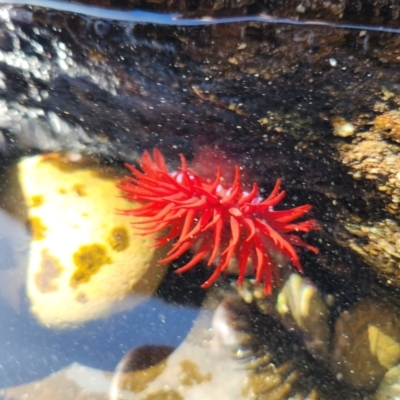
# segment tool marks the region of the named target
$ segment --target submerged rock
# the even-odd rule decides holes
[[[0,139],[1,163],[8,164],[24,153],[69,150],[98,155],[104,159],[133,162],[143,148],[159,147],[167,156],[182,151],[188,158],[205,144],[212,148],[220,148],[233,163],[252,170],[252,179],[267,193],[276,178],[282,177],[285,187],[299,204],[310,203],[323,230],[309,239],[321,250],[317,260],[302,255],[306,274],[338,294],[340,306],[348,307],[373,289],[378,275],[384,278],[384,294],[395,299],[398,293],[388,291],[386,286],[400,288],[398,269],[399,252],[398,115],[400,71],[398,67],[399,39],[388,27],[399,27],[398,7],[388,1],[370,0],[364,2],[234,1],[197,2],[132,0],[123,4],[129,10],[132,5],[153,11],[182,12],[185,17],[211,15],[218,19],[224,10],[239,16],[262,12],[277,17],[291,17],[293,22],[272,20],[268,23],[253,21],[217,25],[210,18],[205,26],[164,26],[161,20],[133,23],[91,17],[78,12],[72,13],[40,8],[4,6],[0,11]],[[298,366],[286,369],[287,356],[272,368],[267,351],[253,355],[260,363],[253,371],[246,394],[263,397],[264,371],[280,382],[272,388],[291,390],[298,380]],[[377,345],[366,370],[361,372],[354,355],[342,349],[339,361],[349,365],[354,361],[358,376],[357,387],[374,387],[394,361]],[[398,338],[360,322],[364,338],[353,335],[349,347],[371,356],[369,335],[376,337],[376,343],[398,343]],[[332,26],[292,25],[310,18],[331,22],[363,25]],[[121,6],[118,0],[87,0],[90,5]],[[42,221],[33,219],[32,224],[38,237],[46,233]],[[338,369],[338,375],[353,384],[351,368]],[[329,121],[338,116],[344,131],[333,131]],[[303,356],[292,356],[302,361],[304,370],[314,363]],[[305,343],[300,341],[282,353],[293,353]],[[70,299],[72,270],[64,286]],[[98,261],[108,260],[99,248],[95,248]],[[296,306],[292,308],[300,326],[304,323]],[[314,386],[299,394],[312,396]],[[273,330],[271,338],[288,335]],[[208,377],[208,371],[200,369],[201,377]],[[106,305],[97,315],[110,312]],[[357,325],[357,318],[350,319],[349,325]],[[227,368],[237,364],[230,360]],[[57,276],[57,267],[50,273]],[[346,325],[344,316],[338,320]],[[50,295],[38,294],[41,299]],[[266,333],[260,328],[258,335]]]
[[[387,303],[370,299],[363,299],[353,308],[339,317],[335,325],[335,337],[332,362],[333,368],[341,379],[360,389],[372,390],[376,388],[387,371],[398,364],[400,360],[400,317],[399,310]]]
[[[221,288],[211,290],[197,321],[185,341],[175,349],[157,346],[144,346],[131,350],[121,361],[114,378],[111,394],[111,400],[151,399],[155,398],[190,399],[218,398],[222,400],[267,399],[281,400],[296,399],[324,399],[343,398],[343,392],[331,378],[317,372],[313,363],[297,345],[284,338],[284,333],[271,319],[266,321],[259,318],[245,302],[228,290],[221,298]]]
[[[299,197],[299,203],[313,203],[316,217],[324,224],[325,235],[318,247],[323,255],[315,264],[341,280],[349,280],[338,266],[345,258],[348,269],[374,268],[374,261],[359,256],[360,241],[350,247],[346,227],[355,217],[364,225],[372,220],[382,222],[387,218],[386,204],[396,216],[397,200],[388,191],[372,191],[373,185],[367,176],[356,179],[349,175],[351,167],[343,163],[338,147],[357,139],[359,134],[347,135],[353,132],[361,132],[375,119],[377,108],[398,109],[398,88],[387,83],[400,80],[396,56],[400,42],[384,26],[398,27],[398,16],[393,7],[374,0],[362,4],[345,2],[285,2],[284,8],[280,1],[181,2],[115,1],[86,1],[86,4],[105,7],[96,18],[85,14],[78,3],[71,3],[76,13],[38,7],[3,6],[0,16],[2,21],[0,47],[0,149],[6,162],[32,149],[42,151],[75,150],[132,163],[143,148],[159,147],[167,156],[182,150],[189,159],[193,149],[205,144],[222,149],[239,166],[252,168],[254,178],[267,192],[276,178],[282,177],[293,195]],[[207,25],[183,26],[178,18],[175,25],[166,26],[163,17],[171,19],[171,15],[152,14],[150,22],[108,21],[107,6],[128,9],[140,7],[148,11],[181,12],[185,18],[208,15],[216,18],[199,21]],[[261,13],[273,16],[265,23],[257,20],[217,25],[217,17],[257,15]],[[347,128],[338,137],[334,135],[329,121],[338,116]],[[307,23],[308,18],[347,25],[318,26]],[[352,286],[359,286],[359,276],[352,276]],[[391,263],[396,261],[395,255],[384,253]],[[390,150],[391,143],[380,140],[381,145]],[[292,21],[280,20],[281,16],[290,17]],[[382,32],[374,31],[383,24]]]
[[[398,265],[400,257],[400,223],[399,219],[400,195],[400,147],[396,138],[400,130],[399,111],[379,115],[375,120],[373,128],[369,131],[356,134],[351,143],[339,143],[338,147],[341,160],[348,169],[348,173],[357,181],[364,180],[369,181],[372,186],[367,198],[370,203],[375,205],[375,209],[368,216],[360,215],[356,208],[350,209],[342,231],[338,238],[341,243],[346,242],[350,249],[360,256],[378,276],[388,284],[397,288],[400,284],[400,276],[398,272]]]
[[[104,1],[89,1],[85,4],[125,8],[139,7],[148,11],[181,12],[186,17],[212,15],[214,19],[202,20],[208,25],[164,25],[163,17],[171,19],[171,15],[152,14],[149,22],[109,21],[107,8],[101,9],[100,17],[87,16],[76,2],[71,3],[76,13],[38,7],[2,6],[0,36],[0,148],[3,164],[31,150],[44,152],[66,150],[95,154],[105,158],[133,162],[144,148],[159,147],[167,157],[182,150],[190,160],[193,150],[205,145],[222,149],[234,163],[252,170],[251,176],[267,193],[278,176],[282,178],[286,189],[302,203],[313,204],[315,215],[324,227],[320,243],[315,243],[322,255],[308,271],[322,270],[358,289],[363,283],[357,271],[362,268],[373,269],[377,261],[395,263],[396,257],[384,249],[383,257],[359,257],[360,242],[349,236],[346,227],[355,217],[362,225],[387,220],[386,204],[396,216],[397,200],[388,191],[373,191],[373,183],[364,175],[360,179],[350,176],[351,166],[344,164],[338,147],[357,139],[359,134],[347,135],[352,132],[362,132],[374,119],[378,108],[397,109],[398,88],[387,83],[400,80],[396,56],[400,42],[389,31],[375,32],[378,23],[396,28],[398,19],[393,7],[374,0],[362,4],[325,2],[308,3],[269,1],[192,2]],[[273,18],[264,23],[258,20],[227,24],[217,24],[216,18],[247,15],[271,14]],[[338,116],[347,128],[338,136],[334,135],[329,121]],[[350,24],[345,26],[317,26],[306,23],[308,18]],[[350,270],[351,280],[340,267],[344,264]],[[390,150],[391,143],[379,139],[381,145]],[[281,16],[290,17],[292,21],[279,20]],[[303,18],[304,26],[293,25]]]
[[[386,373],[377,390],[372,400],[400,400],[400,364],[391,369]]]
[[[305,345],[308,351],[316,358],[324,362],[326,362],[330,348],[330,343],[331,337],[329,325],[329,318],[330,312],[317,287],[296,273],[292,273],[280,291],[277,298],[277,310],[283,317],[283,323],[287,322],[290,330],[290,323],[295,323],[304,336]]]
[[[0,392],[4,400],[10,400],[26,398],[46,400],[109,400],[108,394],[111,383],[112,373],[99,370],[78,364],[74,363],[69,366],[41,380],[27,384],[2,390]]]

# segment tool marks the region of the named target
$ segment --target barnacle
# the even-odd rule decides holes
[[[201,287],[207,288],[226,270],[232,257],[236,256],[239,266],[238,284],[242,283],[246,274],[248,259],[252,260],[257,282],[263,282],[266,295],[271,293],[273,282],[279,279],[278,269],[271,255],[271,249],[280,251],[302,273],[302,268],[294,246],[304,247],[316,253],[317,249],[304,241],[294,233],[320,229],[313,219],[300,222],[294,222],[312,208],[309,204],[285,210],[274,211],[274,207],[284,198],[286,192],[280,190],[282,180],[278,179],[273,190],[266,199],[259,197],[258,186],[255,182],[251,191],[245,191],[242,187],[239,167],[235,166],[235,179],[230,187],[223,182],[220,167],[216,171],[216,177],[214,181],[202,178],[188,167],[185,157],[181,154],[181,167],[176,171],[170,172],[159,149],[153,149],[153,158],[146,150],[139,161],[140,170],[129,164],[125,165],[133,175],[120,180],[118,187],[124,192],[124,198],[140,203],[141,207],[123,211],[128,216],[143,217],[132,225],[143,235],[166,232],[153,246],[160,247],[172,240],[176,240],[166,257],[159,263],[168,263],[176,259],[190,249],[194,250],[194,255],[188,263],[175,271],[181,273],[194,267],[204,258],[209,266],[216,264],[215,270]]]

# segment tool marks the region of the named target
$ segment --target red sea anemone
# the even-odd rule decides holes
[[[251,259],[257,282],[263,282],[266,295],[271,293],[273,282],[279,279],[278,269],[271,254],[278,250],[302,273],[302,267],[293,245],[307,248],[317,254],[317,249],[303,241],[294,233],[320,229],[314,220],[293,222],[310,210],[311,205],[305,205],[285,210],[273,210],[275,206],[284,198],[285,192],[280,190],[281,181],[278,179],[272,192],[265,200],[258,195],[258,187],[255,182],[251,191],[243,191],[239,167],[235,166],[235,176],[233,184],[229,186],[224,184],[220,169],[216,169],[216,177],[214,181],[203,178],[187,167],[186,158],[181,154],[181,167],[175,172],[168,171],[164,158],[159,150],[153,149],[153,158],[146,150],[138,162],[142,171],[128,164],[126,166],[133,175],[125,177],[119,184],[125,198],[142,204],[137,208],[124,211],[126,215],[141,217],[133,224],[143,236],[166,231],[164,236],[158,239],[154,246],[159,247],[172,240],[177,239],[165,258],[158,262],[168,263],[176,259],[190,249],[194,250],[194,255],[188,263],[175,271],[181,273],[194,267],[202,260],[206,260],[208,266],[215,265],[215,270],[202,287],[207,288],[227,269],[232,257],[236,256],[238,263],[238,284],[242,283],[246,273],[249,259]]]

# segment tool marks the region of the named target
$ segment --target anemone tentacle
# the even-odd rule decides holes
[[[124,198],[140,203],[139,207],[123,211],[125,215],[138,217],[132,224],[142,235],[161,234],[156,240],[153,247],[163,246],[170,241],[176,240],[166,257],[158,262],[165,263],[173,261],[190,249],[194,251],[193,257],[187,264],[175,271],[181,273],[193,268],[203,259],[209,266],[216,263],[214,271],[202,287],[208,287],[213,284],[220,274],[227,270],[231,259],[236,256],[238,263],[238,284],[242,283],[246,275],[249,258],[252,262],[256,282],[263,282],[265,294],[271,294],[273,283],[279,280],[278,268],[271,256],[268,243],[284,255],[298,271],[302,272],[299,256],[293,246],[302,247],[318,254],[317,249],[302,240],[296,233],[320,229],[315,219],[295,222],[310,210],[311,206],[307,204],[289,209],[275,211],[273,207],[279,204],[287,193],[281,189],[281,179],[277,180],[271,194],[265,199],[261,198],[258,191],[258,185],[254,183],[250,192],[243,190],[241,183],[240,169],[236,165],[233,184],[229,186],[224,183],[220,168],[216,168],[216,177],[213,182],[199,176],[187,166],[187,162],[184,156],[180,154],[181,166],[176,172],[169,172],[163,156],[158,149],[154,149],[152,157],[146,150],[138,161],[141,170],[131,165],[125,165],[133,176],[127,176],[119,182],[118,187],[122,190]]]

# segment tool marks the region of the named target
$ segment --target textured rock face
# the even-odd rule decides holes
[[[314,215],[323,228],[306,239],[320,249],[320,256],[301,254],[306,276],[314,280],[321,293],[331,293],[334,300],[329,311],[330,329],[339,320],[337,331],[362,326],[365,340],[339,343],[339,349],[349,368],[338,369],[338,375],[352,374],[352,353],[346,350],[371,348],[371,343],[376,344],[371,357],[374,369],[359,369],[370,376],[359,375],[371,392],[387,372],[378,393],[387,387],[395,393],[398,389],[398,338],[379,326],[365,327],[372,321],[368,307],[361,305],[362,316],[348,321],[342,311],[357,309],[357,302],[367,294],[373,298],[384,296],[398,304],[396,289],[400,288],[399,259],[399,162],[400,46],[399,33],[388,29],[400,29],[400,14],[395,0],[271,1],[234,0],[228,1],[126,1],[98,0],[84,3],[101,7],[116,7],[127,10],[137,7],[147,11],[181,13],[185,19],[211,16],[215,19],[202,26],[163,25],[163,16],[153,14],[151,23],[122,22],[36,7],[0,6],[0,164],[7,166],[26,153],[65,151],[94,155],[109,163],[133,162],[144,148],[158,147],[169,160],[178,159],[176,153],[183,152],[189,161],[204,163],[213,171],[217,164],[237,164],[268,193],[279,176],[288,194],[283,207],[312,203]],[[242,17],[266,12],[274,18],[269,24],[257,20],[227,24],[215,24],[224,16]],[[292,25],[297,21],[314,20],[342,26]],[[381,350],[380,342],[393,344],[393,363]],[[211,156],[206,149],[217,149],[226,155],[227,160]],[[165,282],[175,291],[170,274]],[[291,18],[286,24],[275,18]],[[386,27],[380,32],[372,29],[380,26]],[[312,291],[302,290],[303,298]],[[355,354],[355,365],[360,358]]]
[[[133,155],[125,148],[159,145],[160,136],[170,146],[185,147],[192,139],[205,136],[216,142],[233,141],[237,146],[256,147],[275,155],[288,148],[286,156],[292,158],[291,150],[299,141],[319,146],[315,139],[332,140],[329,119],[336,116],[344,117],[358,126],[367,123],[374,115],[374,106],[382,97],[382,88],[397,80],[397,38],[363,29],[349,30],[278,24],[247,23],[185,27],[111,22],[53,10],[16,8],[10,14],[3,10],[0,49],[3,95],[1,126],[6,135],[1,146],[7,155],[18,149],[36,148],[47,150],[59,147],[76,147],[131,160]],[[335,22],[363,23],[396,26],[395,6],[354,2],[304,3],[299,12],[297,2],[258,2],[256,7],[247,1],[185,3],[181,2],[124,2],[102,1],[85,3],[128,8],[134,6],[155,11],[182,12],[188,18],[197,15],[215,15],[216,9],[240,16],[266,11],[276,17],[309,18]],[[316,148],[326,156],[330,155],[328,149]],[[300,170],[292,165],[293,175]],[[296,157],[304,160],[307,154]]]
[[[329,288],[343,286],[343,293],[360,294],[367,276],[383,276],[392,285],[400,287],[396,268],[380,273],[382,264],[398,265],[398,250],[363,253],[365,238],[357,234],[361,227],[398,226],[398,213],[392,213],[389,206],[394,204],[392,193],[383,191],[366,176],[356,177],[346,160],[352,157],[342,145],[358,146],[361,132],[367,132],[374,121],[382,131],[379,144],[395,154],[399,146],[397,141],[386,139],[392,130],[375,117],[399,108],[399,37],[393,33],[371,31],[368,26],[399,27],[398,10],[393,2],[365,1],[311,2],[280,1],[148,2],[99,1],[86,3],[98,6],[131,9],[133,5],[149,11],[178,12],[189,18],[209,15],[218,18],[227,15],[239,17],[262,12],[276,17],[353,24],[350,29],[276,23],[248,22],[199,26],[172,26],[112,21],[35,7],[4,7],[1,12],[0,41],[0,147],[4,163],[28,151],[75,150],[118,161],[133,161],[144,148],[159,147],[167,157],[182,150],[188,158],[205,144],[222,149],[230,159],[250,170],[254,178],[268,193],[276,178],[282,177],[289,194],[287,203],[311,203],[324,231],[309,239],[320,249],[321,255],[317,261],[304,254],[306,272]],[[333,121],[344,121],[354,128],[354,134],[334,136],[336,125]],[[325,279],[316,271],[325,271]]]

